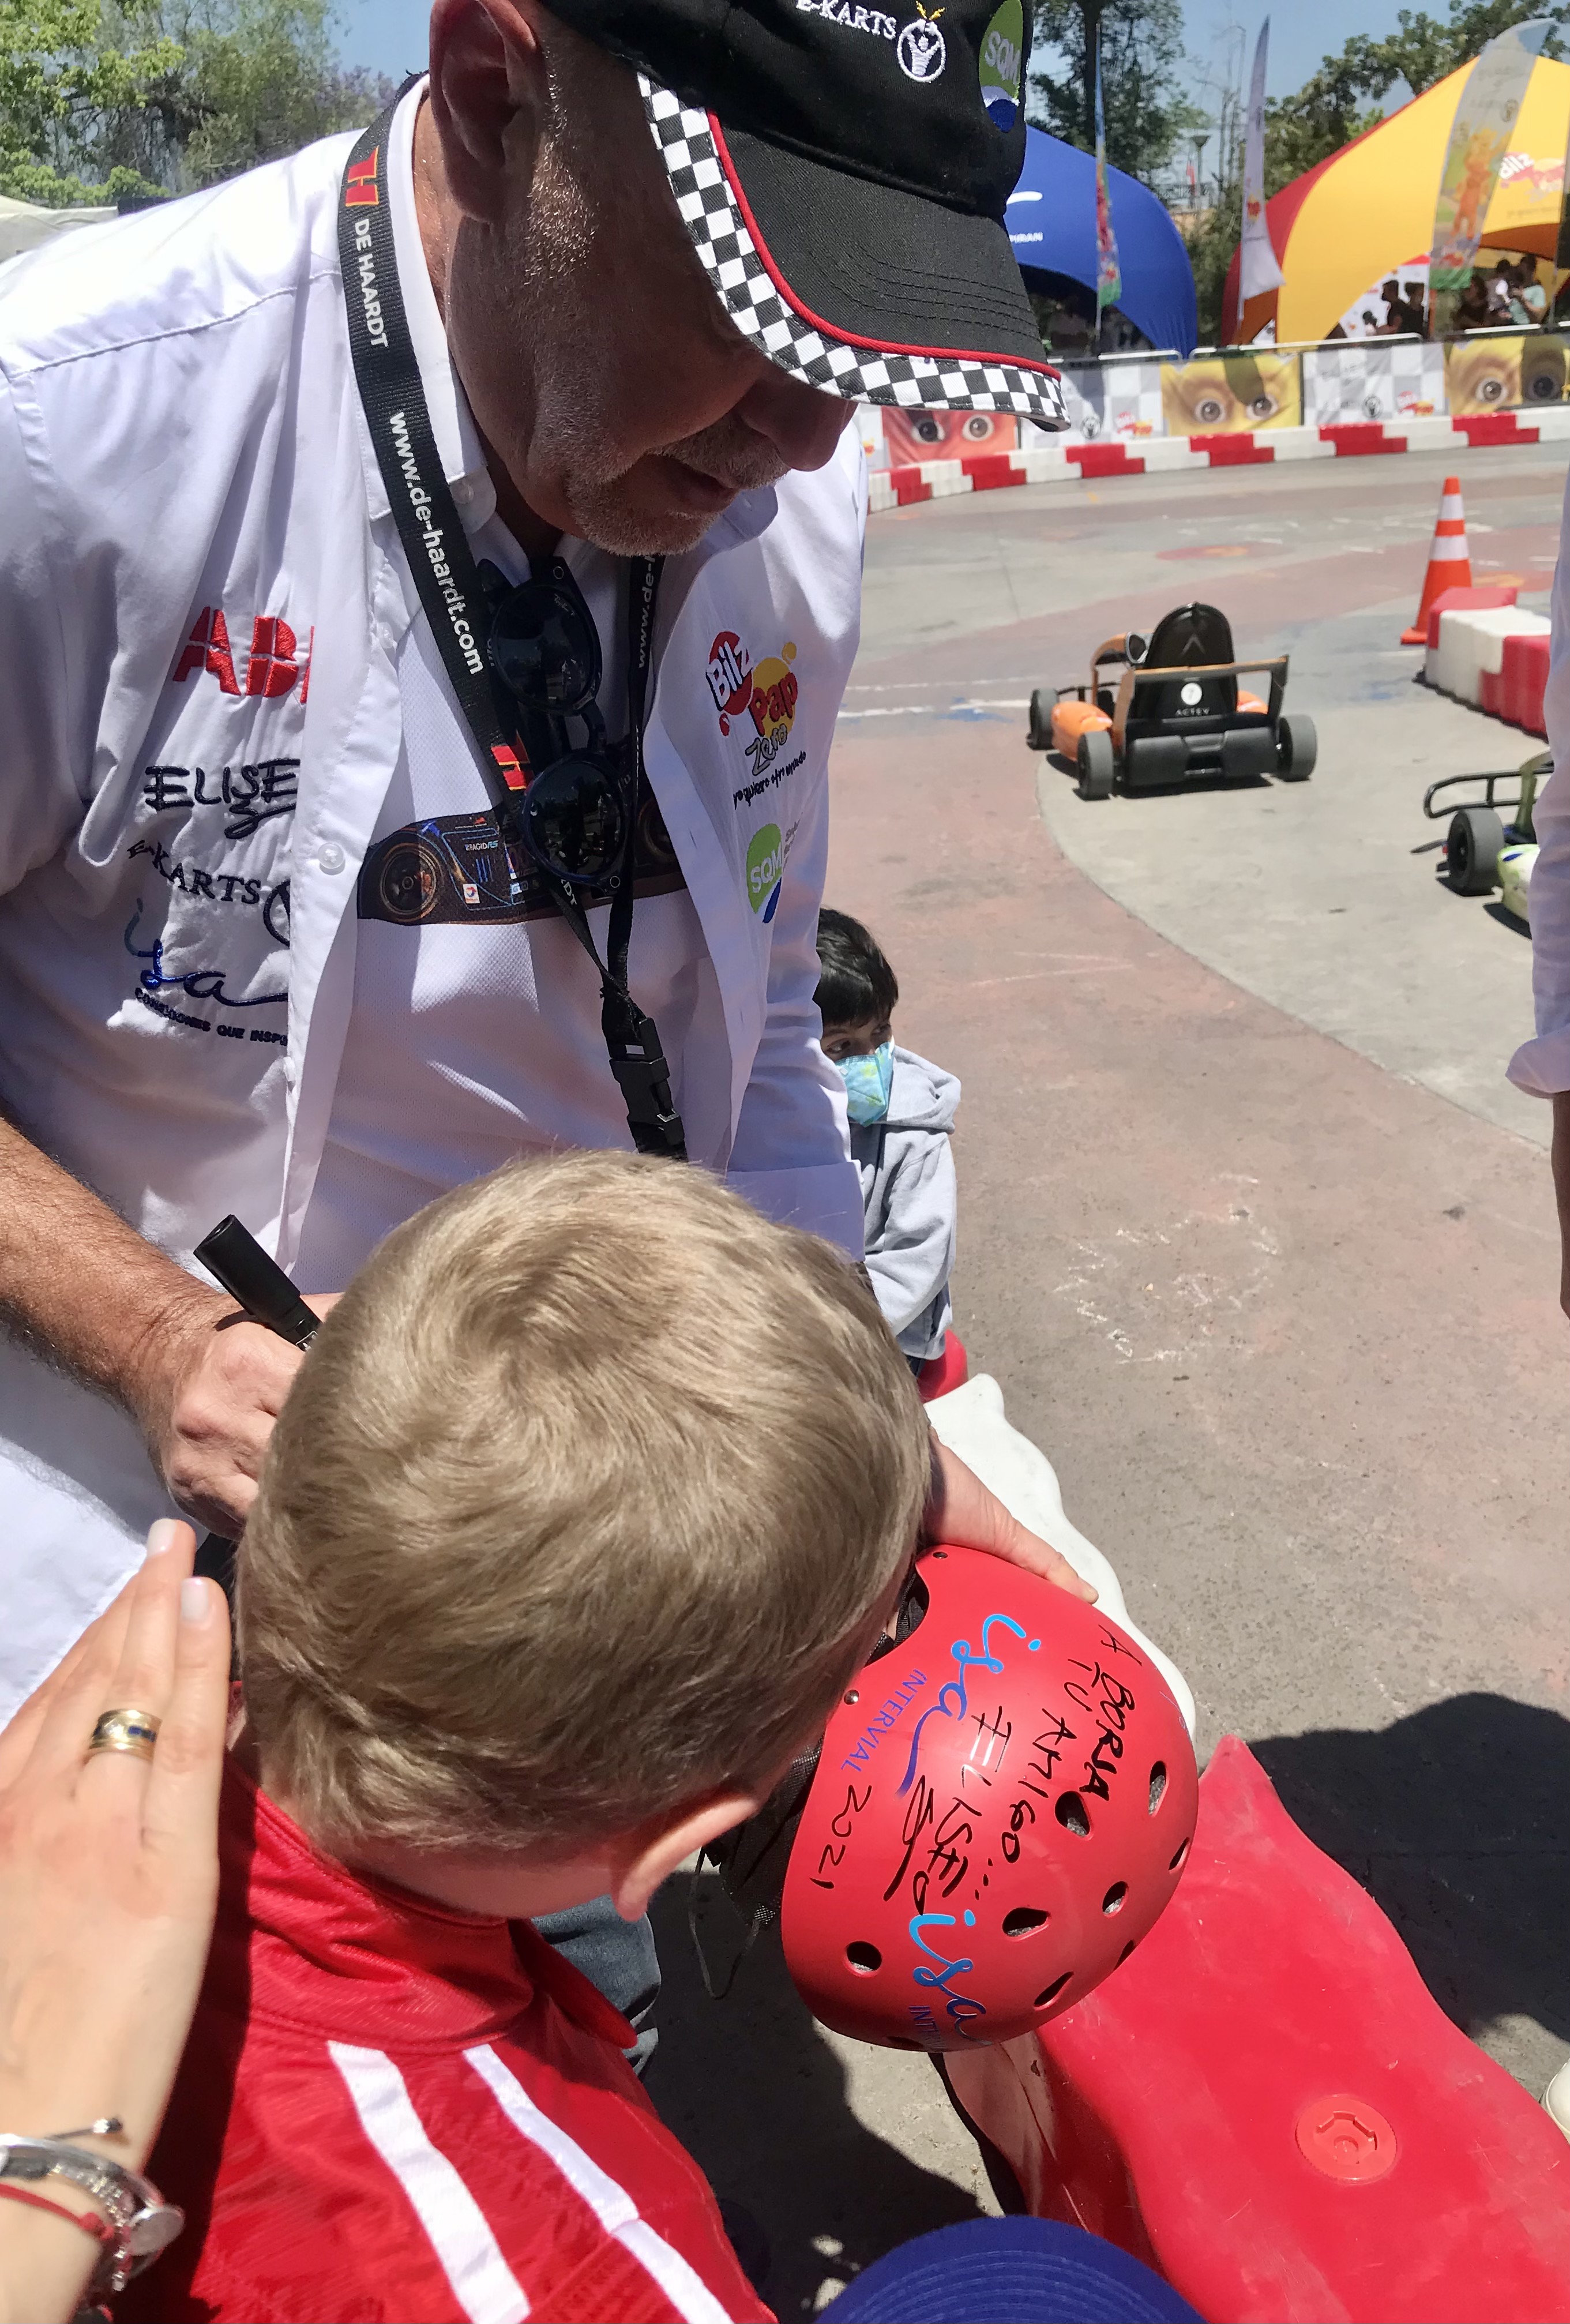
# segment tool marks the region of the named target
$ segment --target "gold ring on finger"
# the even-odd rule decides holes
[[[158,1717],[131,1707],[106,1711],[97,1720],[88,1748],[88,1756],[105,1751],[124,1753],[151,1761],[161,1724]]]

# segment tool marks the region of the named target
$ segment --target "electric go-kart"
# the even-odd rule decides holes
[[[1445,849],[1445,873],[1449,885],[1459,894],[1485,895],[1498,886],[1504,907],[1529,925],[1529,885],[1538,850],[1532,819],[1538,792],[1552,770],[1552,753],[1542,750],[1529,756],[1514,774],[1447,777],[1429,786],[1424,796],[1424,816],[1434,821],[1451,815]],[[1482,783],[1484,798],[1457,805],[1452,798],[1436,807],[1435,801],[1459,786]],[[1513,805],[1498,796],[1497,786],[1514,783],[1518,791]],[[1509,809],[1510,822],[1502,821],[1500,808]]]
[[[1148,639],[1133,632],[1106,639],[1092,654],[1089,681],[1032,693],[1028,727],[1030,748],[1057,751],[1076,763],[1081,798],[1106,798],[1119,780],[1125,791],[1174,785],[1195,777],[1308,779],[1316,760],[1316,734],[1310,717],[1281,711],[1289,660],[1287,655],[1238,661],[1227,617],[1214,606],[1189,603],[1166,614]],[[1265,699],[1238,684],[1243,675],[1269,677]],[[1115,686],[1105,674],[1122,669]]]

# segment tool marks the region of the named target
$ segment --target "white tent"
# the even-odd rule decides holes
[[[117,214],[114,206],[69,208],[49,208],[0,195],[0,263],[35,248],[61,233],[114,217]]]

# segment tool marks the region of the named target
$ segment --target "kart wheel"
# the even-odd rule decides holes
[[[1030,697],[1028,731],[1029,748],[1043,752],[1050,747],[1053,704],[1045,689],[1034,689]]]
[[[1110,735],[1105,730],[1093,730],[1081,735],[1077,751],[1077,788],[1080,798],[1089,799],[1108,798],[1112,794],[1115,768],[1115,757]]]
[[[1452,819],[1447,835],[1445,877],[1455,892],[1473,896],[1490,892],[1497,883],[1497,856],[1505,841],[1501,816],[1488,807],[1470,807],[1460,809]]]
[[[1317,744],[1316,733],[1312,718],[1304,714],[1287,714],[1279,720],[1277,741],[1277,772],[1279,779],[1294,781],[1307,780],[1316,763]]]

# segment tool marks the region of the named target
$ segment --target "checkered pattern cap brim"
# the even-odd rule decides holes
[[[816,387],[854,401],[892,406],[1011,412],[1050,429],[1069,425],[1060,383],[1055,374],[967,355],[932,355],[891,352],[828,337],[790,305],[765,266],[731,190],[706,113],[683,105],[678,97],[639,73],[646,117],[697,256],[734,324],[776,364]]]

